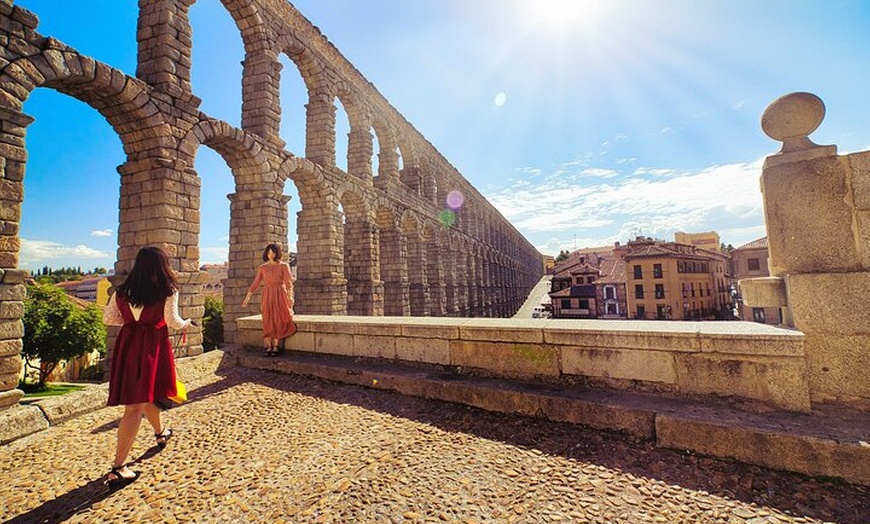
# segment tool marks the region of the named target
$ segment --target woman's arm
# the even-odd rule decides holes
[[[166,299],[164,306],[164,318],[168,326],[176,330],[187,329],[192,324],[192,320],[189,319],[185,320],[179,315],[178,308],[178,293],[177,291]]]
[[[242,302],[241,306],[246,308],[253,294],[259,287],[261,283],[262,279],[262,265],[257,271],[254,281],[250,287],[245,297]]]
[[[292,275],[289,268],[288,264],[284,263],[283,265],[282,263],[283,273],[282,277],[290,308],[292,309],[294,305]]]
[[[113,294],[109,299],[109,301],[103,311],[103,323],[107,325],[116,326],[123,325],[124,321],[123,317],[117,305],[116,298],[116,294]]]

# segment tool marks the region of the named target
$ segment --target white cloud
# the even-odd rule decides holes
[[[619,173],[616,171],[611,169],[595,168],[587,168],[582,171],[581,174],[593,177],[606,178],[611,178],[617,176]]]
[[[106,252],[83,245],[67,246],[53,241],[33,240],[22,238],[18,264],[22,267],[32,267],[49,264],[53,261],[64,260],[64,265],[68,265],[70,260],[112,259],[114,255]]]
[[[98,237],[111,237],[113,233],[113,229],[105,229],[101,230],[96,230],[91,232],[89,236]]]
[[[202,247],[200,250],[200,264],[216,264],[226,262],[228,259],[228,245],[216,247]]]
[[[670,169],[647,169],[641,171],[656,176],[640,178],[625,175],[597,179],[592,183],[580,176],[551,175],[539,177],[530,185],[510,187],[487,197],[500,212],[525,234],[539,233],[559,237],[562,232],[585,232],[591,245],[606,245],[615,240],[626,240],[640,234],[664,238],[676,230],[688,231],[718,228],[725,241],[732,242],[724,234],[728,224],[750,227],[753,220],[763,225],[763,205],[758,183],[763,159],[751,163],[714,166],[697,171],[680,172]],[[551,249],[549,240],[542,248]]]

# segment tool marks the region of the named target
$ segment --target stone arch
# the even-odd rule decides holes
[[[234,321],[250,312],[241,308],[242,298],[261,261],[262,247],[270,242],[278,242],[286,252],[287,224],[287,205],[282,191],[284,183],[272,171],[268,156],[261,143],[252,135],[235,128],[222,121],[204,118],[189,130],[179,146],[179,161],[188,175],[194,176],[201,182],[193,167],[198,148],[202,145],[208,147],[218,153],[230,168],[234,181],[235,192],[227,195],[230,206],[228,276],[224,286],[224,324],[226,341],[235,341],[236,326]],[[199,192],[197,187],[196,195],[190,195],[196,205],[189,206],[199,215]],[[195,224],[197,236],[199,231],[199,224]]]
[[[107,65],[68,49],[50,37],[42,53],[14,60],[0,70],[0,106],[20,111],[32,91],[39,87],[48,87],[85,103],[100,113],[118,134],[128,155],[136,153],[139,148],[131,135],[135,133],[146,138],[145,146],[172,140],[172,133],[161,112],[150,96],[149,89],[146,84]]]

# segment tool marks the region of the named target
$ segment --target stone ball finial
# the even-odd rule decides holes
[[[804,148],[812,144],[807,138],[809,134],[816,130],[824,119],[826,109],[822,100],[814,94],[805,92],[798,92],[785,95],[771,103],[762,115],[761,124],[763,130],[770,138],[783,142],[783,151]]]

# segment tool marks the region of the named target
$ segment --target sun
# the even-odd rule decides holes
[[[530,21],[543,28],[554,30],[559,29],[570,30],[588,26],[593,23],[605,2],[604,0],[527,0],[526,8]]]

